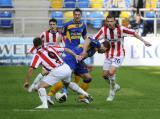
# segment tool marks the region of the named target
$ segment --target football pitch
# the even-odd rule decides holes
[[[23,86],[23,82],[28,67],[20,66],[2,66],[0,69],[0,119],[159,119],[160,117],[160,67],[122,67],[118,70],[117,75],[117,81],[121,87],[121,91],[117,92],[115,100],[112,102],[107,102],[106,97],[108,93],[108,84],[101,77],[102,72],[100,67],[96,67],[92,74],[94,79],[89,88],[88,92],[93,96],[94,100],[91,104],[78,103],[76,100],[78,95],[70,90],[68,95],[67,102],[61,103],[55,102],[55,105],[51,106],[46,110],[39,110],[33,108],[40,105],[40,100],[36,92],[32,93],[28,93],[24,90]],[[40,69],[34,73],[37,74],[40,70]]]

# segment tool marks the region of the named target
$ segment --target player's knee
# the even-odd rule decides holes
[[[92,78],[87,78],[89,79],[84,79],[83,82],[86,83],[90,83],[92,80]]]
[[[115,75],[115,72],[111,71],[110,72],[109,70],[108,75],[111,77]]]
[[[102,77],[106,80],[108,80],[109,79],[107,75],[103,75]]]

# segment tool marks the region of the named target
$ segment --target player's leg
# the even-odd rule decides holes
[[[38,87],[38,91],[39,97],[42,103],[43,104],[35,108],[42,108],[47,109],[48,107],[47,100],[47,96],[46,89],[44,89],[49,87],[49,84],[43,81],[41,81]]]
[[[92,75],[91,77],[90,73],[86,73],[84,74],[80,74],[80,76],[83,80],[82,84],[80,86],[83,90],[87,91],[92,80]]]
[[[54,96],[56,92],[64,86],[62,81],[57,82],[54,86],[51,87],[48,93],[48,96]]]
[[[111,68],[112,60],[108,59],[105,59],[103,66],[103,78],[106,80],[109,85],[109,94],[106,100],[109,101],[109,100],[113,100],[115,93],[113,91],[113,86],[112,85],[113,81],[110,81],[114,78],[110,76],[111,72],[112,74],[114,70],[113,69],[115,68]]]
[[[112,66],[111,67],[108,73],[109,81],[110,81],[109,84],[109,94],[106,100],[108,101],[112,101],[114,99],[116,91],[115,90],[116,80],[115,79],[116,67]]]
[[[41,99],[42,103],[43,104],[39,107],[36,108],[44,108],[42,107],[46,108],[47,107],[48,109],[47,99],[47,95],[45,90],[44,89],[46,88],[44,88],[46,85],[47,84],[51,86],[55,85],[55,84],[61,80],[67,78],[65,77],[71,76],[71,70],[68,65],[64,64],[63,65],[52,70],[51,71],[48,75],[43,78],[43,82],[45,82],[45,85],[40,86],[42,85],[40,85],[38,90],[40,99]]]
[[[90,102],[92,99],[87,92],[86,92],[75,83],[73,82],[71,82],[71,74],[67,76],[66,76],[64,80],[63,81],[65,86],[68,87],[68,85],[70,89],[71,87],[71,89],[79,94],[81,94],[87,98],[85,99],[89,102],[86,103],[90,103]],[[65,70],[67,70],[66,68]]]
[[[80,76],[76,75],[74,77],[74,81],[77,85],[80,81]]]
[[[32,92],[33,90],[37,90],[38,86],[38,84],[43,78],[45,76],[48,74],[48,70],[47,72],[43,67],[42,69],[42,73],[39,73],[36,77],[31,85],[28,89],[28,92]]]
[[[124,58],[123,56],[121,57],[117,57],[110,59],[106,59],[104,64],[103,69],[106,75],[107,78],[108,76],[109,82],[109,88],[110,86],[109,91],[109,96],[107,97],[107,101],[112,101],[114,99],[116,91],[117,91],[121,88],[120,87],[116,82],[116,74],[117,68],[119,68],[122,63],[122,62]]]

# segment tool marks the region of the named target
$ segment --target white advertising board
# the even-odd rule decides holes
[[[125,37],[124,41],[124,45],[126,54],[124,61],[122,65],[125,66],[160,66],[160,38],[158,37],[144,37],[144,39],[152,44],[152,46],[150,47],[146,47],[142,42],[137,39],[133,37]],[[105,58],[104,54],[96,54],[94,57],[94,65],[103,65],[103,62]]]

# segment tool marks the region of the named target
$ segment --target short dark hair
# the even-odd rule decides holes
[[[54,18],[53,18],[49,20],[49,24],[51,22],[55,22],[57,25],[57,20]]]
[[[75,8],[73,11],[74,12],[72,13],[79,12],[82,14],[82,10],[79,8]]]
[[[114,16],[110,14],[106,17],[106,21],[108,18],[114,18],[115,21],[115,16]]]
[[[110,43],[109,42],[105,40],[106,41],[102,42],[103,46],[108,49],[107,50],[111,49],[110,48]]]
[[[40,37],[36,37],[33,39],[33,43],[34,47],[37,47],[42,45],[42,41]]]

